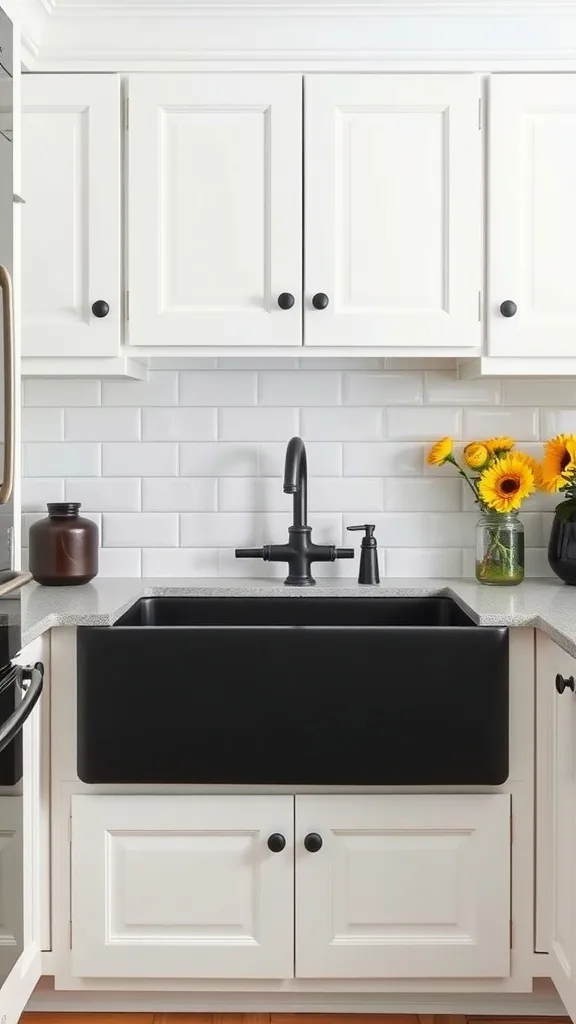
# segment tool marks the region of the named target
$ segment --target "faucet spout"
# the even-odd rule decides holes
[[[296,436],[289,441],[286,452],[283,489],[285,493],[293,493],[293,525],[297,527],[307,526],[307,458],[305,445],[301,437]]]

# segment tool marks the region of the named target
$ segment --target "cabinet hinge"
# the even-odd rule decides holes
[[[478,322],[481,322],[482,318],[482,293],[479,289],[478,294]]]
[[[482,130],[483,124],[483,102],[481,96],[478,101],[478,126],[479,130]]]
[[[130,98],[126,97],[124,107],[124,127],[127,131],[129,127],[129,99]]]
[[[125,290],[125,318],[127,322],[130,317],[129,315],[130,311],[129,302],[130,294],[129,290]]]

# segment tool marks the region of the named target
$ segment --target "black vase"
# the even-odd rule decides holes
[[[555,574],[567,584],[576,586],[576,509],[562,509],[562,511],[556,511],[551,531],[548,549],[548,561]]]

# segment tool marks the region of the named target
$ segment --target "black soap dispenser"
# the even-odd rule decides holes
[[[362,524],[364,525],[351,526],[347,527],[348,530],[353,531],[365,530],[365,534],[361,544],[361,553],[358,582],[359,584],[376,585],[380,583],[377,543],[374,533],[375,524]]]

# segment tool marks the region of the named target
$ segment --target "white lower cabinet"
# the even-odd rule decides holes
[[[378,977],[413,978],[508,977],[510,970],[509,912],[510,902],[510,797],[506,795],[374,795],[302,796],[296,798],[296,976],[301,977]],[[308,854],[303,839],[317,832],[324,840],[320,851]]]
[[[72,801],[72,971],[76,977],[277,979],[300,978],[504,978],[510,974],[510,795],[424,795],[210,796],[73,796]]]
[[[205,978],[293,978],[294,949],[293,940],[294,879],[293,874],[293,799],[289,796],[79,796],[72,799],[72,964],[75,975],[90,977]],[[283,835],[287,843],[280,853],[271,852],[266,841],[274,832]]]

